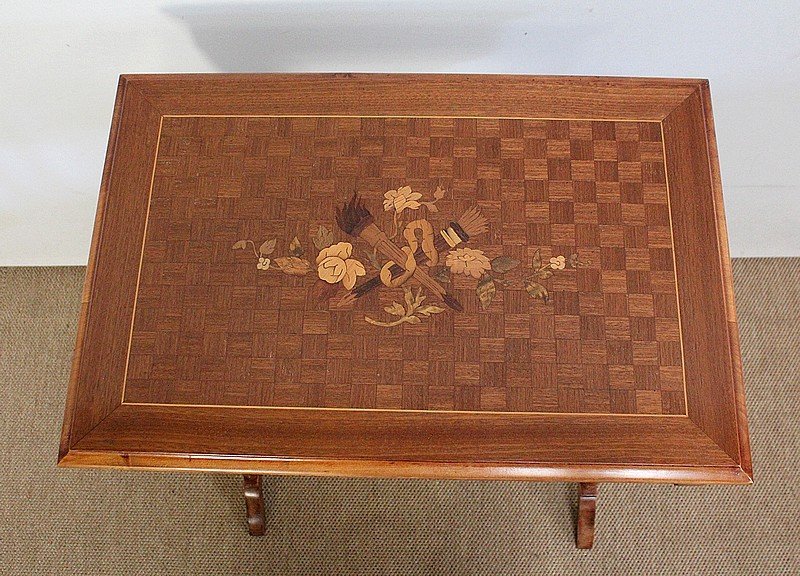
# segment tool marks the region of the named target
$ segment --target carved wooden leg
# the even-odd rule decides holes
[[[577,520],[577,525],[576,544],[579,549],[589,549],[593,547],[595,524],[595,515],[598,490],[598,485],[595,483],[579,483],[579,498]]]
[[[262,487],[262,477],[259,475],[244,475],[244,493],[249,534],[253,536],[262,536],[265,532],[265,508]]]

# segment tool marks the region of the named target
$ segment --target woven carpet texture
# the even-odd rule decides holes
[[[269,526],[265,538],[252,538],[246,534],[241,478],[229,475],[57,469],[55,464],[84,268],[0,268],[0,574],[380,574],[384,575],[625,574],[800,574],[800,259],[749,259],[734,261],[736,295],[741,331],[755,475],[753,486],[601,485],[595,549],[581,552],[573,547],[576,486],[558,483],[335,479],[275,477],[265,479]]]

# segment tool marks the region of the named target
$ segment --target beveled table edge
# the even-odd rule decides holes
[[[669,483],[692,485],[715,484],[752,484],[752,478],[739,466],[671,466],[569,465],[529,464],[392,461],[341,459],[304,459],[237,457],[227,457],[211,455],[171,454],[70,450],[57,464],[63,468],[98,467],[123,470],[178,471],[281,475],[303,475],[329,477],[432,479],[467,480],[506,480],[556,482]]]

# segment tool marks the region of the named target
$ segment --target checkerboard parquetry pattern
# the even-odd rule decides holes
[[[125,402],[438,410],[675,414],[685,413],[680,333],[661,131],[659,123],[443,118],[266,118],[164,117],[156,164],[125,389]],[[295,278],[274,269],[258,271],[253,251],[230,249],[235,241],[277,239],[275,255],[286,254],[289,242],[297,235],[312,265],[317,252],[310,240],[321,225],[334,232],[337,241],[351,241],[361,262],[367,245],[337,229],[333,211],[358,190],[382,230],[391,229],[391,216],[382,209],[384,192],[407,185],[429,200],[438,185],[447,191],[436,212],[425,214],[437,231],[475,205],[489,221],[489,231],[467,242],[490,257],[508,255],[528,266],[538,248],[543,259],[577,252],[587,267],[560,270],[544,282],[552,297],[547,303],[531,298],[510,272],[511,286],[498,291],[488,310],[481,310],[472,278],[454,274],[450,289],[464,306],[464,312],[447,310],[416,323],[387,328],[369,325],[363,317],[387,318],[382,308],[402,299],[402,290],[383,287],[340,309],[309,296],[317,271]]]

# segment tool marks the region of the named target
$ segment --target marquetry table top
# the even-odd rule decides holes
[[[751,469],[730,268],[708,85],[705,81],[680,80],[487,76],[325,75],[176,75],[121,77],[102,185],[60,452],[61,464],[363,475],[695,482],[749,482]]]

